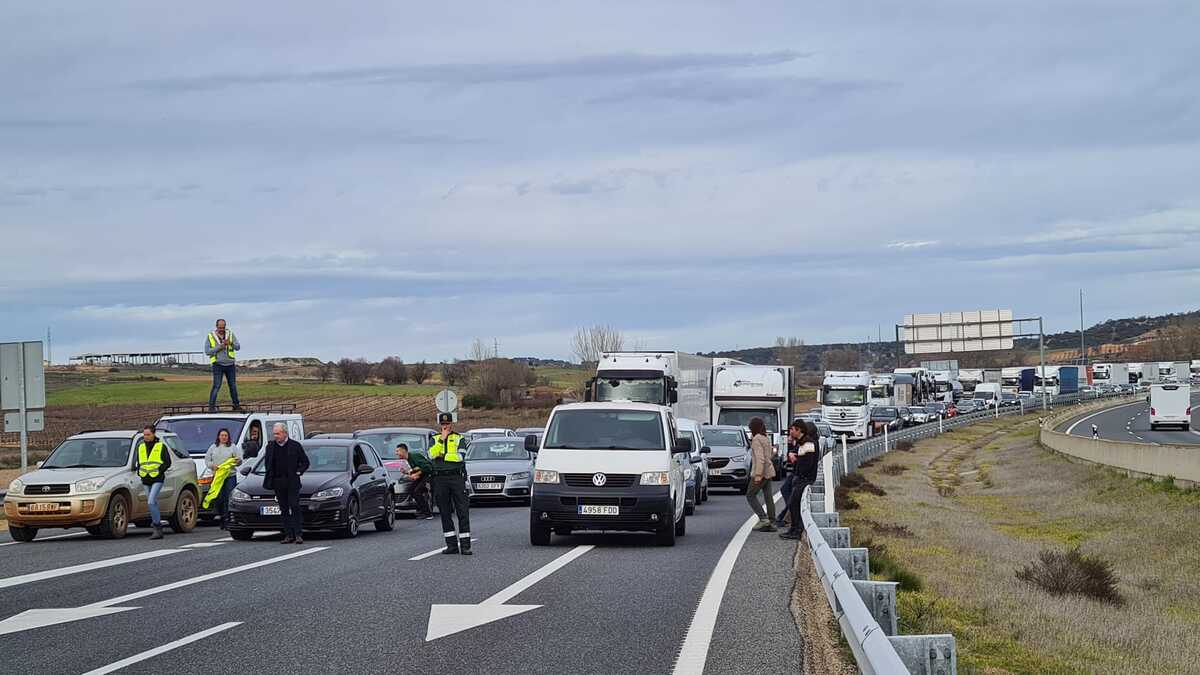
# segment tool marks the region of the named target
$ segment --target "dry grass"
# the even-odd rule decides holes
[[[1068,551],[1044,550],[1039,554],[1038,560],[1017,571],[1017,578],[1033,585],[1053,595],[1065,596],[1074,595],[1119,605],[1124,604],[1124,599],[1117,588],[1119,581],[1110,563],[1097,557],[1084,554],[1077,547]]]
[[[999,420],[961,429],[955,434],[920,442],[912,453],[890,453],[883,465],[863,471],[863,479],[888,493],[884,498],[854,488],[847,492],[859,508],[843,513],[843,523],[870,538],[873,571],[878,578],[911,574],[922,590],[901,592],[897,600],[904,632],[953,632],[958,640],[961,673],[1194,673],[1200,660],[1200,642],[1193,638],[1200,625],[1200,549],[1194,545],[1200,532],[1200,493],[1168,489],[1159,483],[1132,480],[1102,468],[1069,462],[1038,447],[1034,423]],[[1073,595],[1054,595],[1017,578],[1016,572],[1038,560],[1042,550],[1068,551],[1076,547],[1086,556],[1109,562],[1114,576],[1113,589],[1125,599],[1123,606]],[[907,467],[908,471],[883,470],[891,464]]]

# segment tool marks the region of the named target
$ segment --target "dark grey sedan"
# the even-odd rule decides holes
[[[390,480],[386,469],[370,444],[362,441],[339,439],[309,439],[301,442],[310,462],[309,470],[301,476],[300,503],[305,531],[331,530],[345,537],[356,537],[362,523],[373,522],[379,531],[392,531],[394,524]],[[265,457],[261,456],[251,469],[248,465],[243,471],[247,471],[231,494],[229,531],[232,538],[239,540],[251,540],[254,530],[281,530],[280,508],[273,491],[264,488]]]

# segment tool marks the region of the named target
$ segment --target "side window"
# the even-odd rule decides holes
[[[166,437],[164,440],[165,444],[169,447],[175,456],[182,459],[187,459],[188,455],[182,450],[178,440],[176,437]]]
[[[353,465],[355,468],[365,464],[369,464],[365,456],[364,450],[361,445],[355,445],[353,453]]]
[[[381,461],[380,461],[376,452],[372,446],[368,444],[368,445],[362,447],[366,460],[366,463],[373,468],[378,468],[382,466]]]

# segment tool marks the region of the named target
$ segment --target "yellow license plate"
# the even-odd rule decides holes
[[[58,503],[33,503],[29,505],[29,510],[32,512],[57,512],[60,508]]]

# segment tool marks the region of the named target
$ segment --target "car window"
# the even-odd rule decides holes
[[[365,456],[362,445],[356,445],[354,448],[353,466],[356,468],[365,464],[369,465],[368,461]]]
[[[368,445],[363,445],[361,448],[367,464],[373,468],[377,468],[381,467],[381,463],[378,458],[377,455],[372,446]]]
[[[180,443],[176,437],[164,437],[164,442],[172,451],[175,456],[186,460],[189,456],[182,448]]]
[[[741,430],[733,429],[704,429],[701,434],[706,445],[711,446],[734,447],[745,447],[745,438],[744,434]]]

